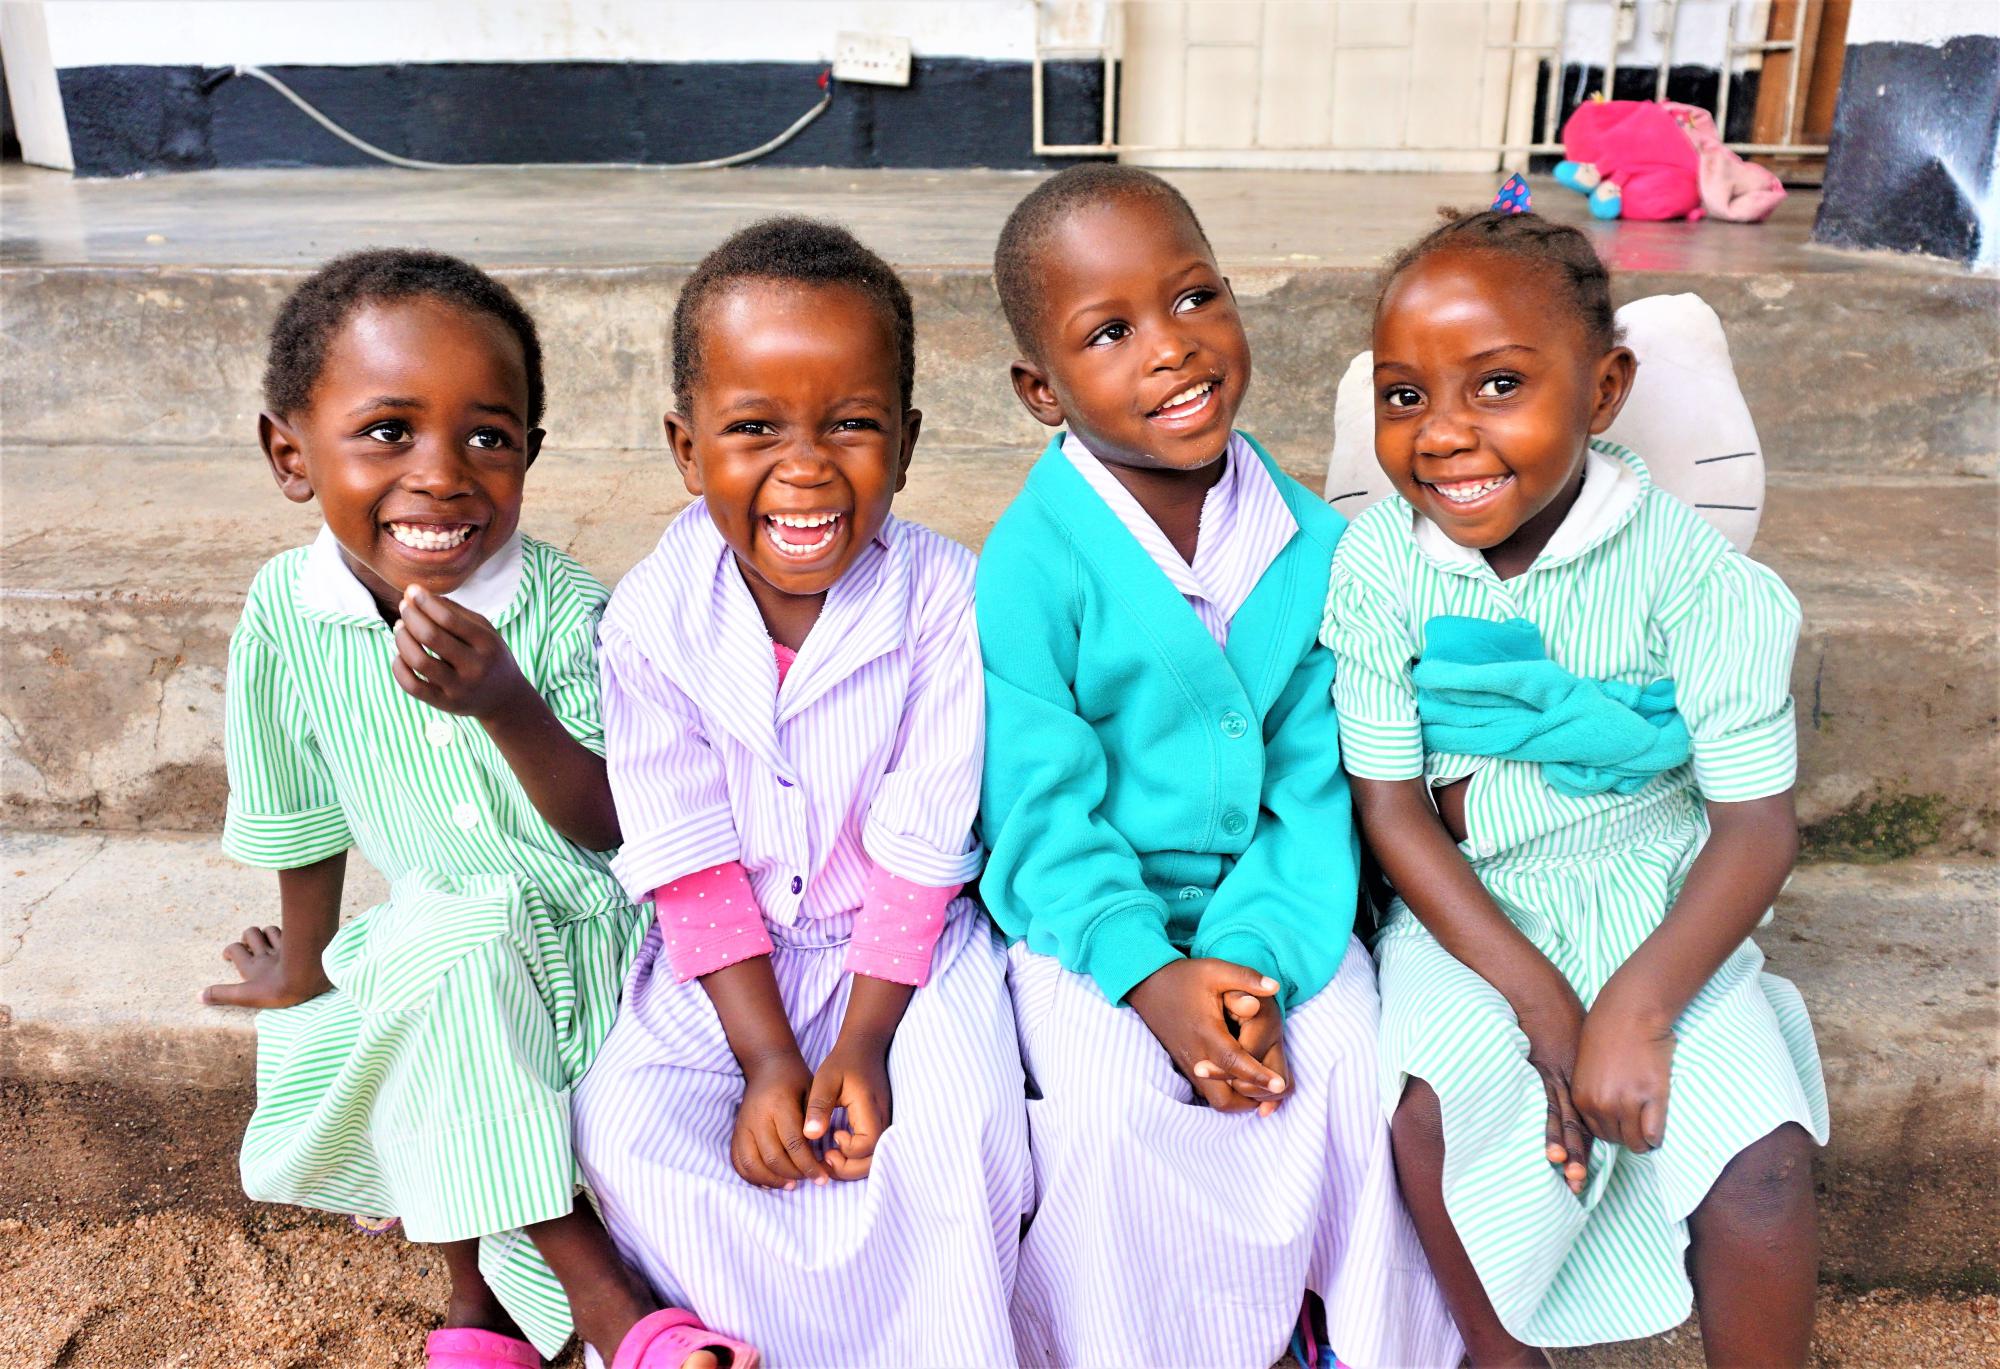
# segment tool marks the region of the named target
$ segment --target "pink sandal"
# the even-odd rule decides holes
[[[446,1328],[431,1333],[426,1340],[426,1364],[429,1369],[540,1369],[542,1362],[538,1352],[526,1341],[485,1330],[470,1328]]]
[[[761,1362],[757,1350],[746,1343],[706,1328],[691,1311],[675,1308],[654,1312],[636,1323],[620,1345],[610,1369],[679,1369],[688,1356],[702,1349],[728,1356],[728,1369],[756,1369]]]

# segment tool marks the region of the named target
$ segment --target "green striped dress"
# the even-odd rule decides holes
[[[257,575],[230,645],[226,737],[230,792],[223,846],[236,859],[273,870],[304,866],[356,846],[390,883],[389,900],[343,925],[322,958],[334,991],[293,1007],[258,1016],[257,1101],[240,1162],[250,1197],[350,1214],[399,1216],[410,1239],[427,1242],[482,1238],[481,1263],[495,1289],[544,1354],[554,1354],[569,1333],[568,1300],[519,1228],[571,1212],[580,1180],[570,1135],[570,1095],[607,1032],[644,922],[610,874],[608,856],[579,849],[546,824],[479,723],[439,712],[405,694],[391,677],[392,633],[324,530],[316,544],[279,554]],[[564,553],[519,536],[451,597],[489,617],[527,678],[574,737],[602,752],[595,631],[607,592]]]
[[[1478,553],[1455,545],[1400,497],[1383,500],[1354,521],[1335,554],[1324,638],[1339,659],[1335,690],[1345,768],[1355,777],[1447,783],[1468,776],[1464,854],[1504,912],[1569,979],[1585,1005],[1666,915],[1707,832],[1704,801],[1743,802],[1784,792],[1795,782],[1796,740],[1789,682],[1799,623],[1798,603],[1773,572],[1737,553],[1689,507],[1653,486],[1641,460],[1617,444],[1593,442],[1579,501],[1530,570],[1503,584]],[[1595,1143],[1584,1195],[1574,1196],[1544,1157],[1546,1098],[1509,1005],[1495,989],[1445,951],[1399,899],[1391,906],[1376,945],[1382,997],[1382,1107],[1393,1113],[1408,1078],[1423,1078],[1439,1096],[1445,1135],[1444,1195],[1449,1214],[1505,1327],[1523,1342],[1550,1347],[1659,1334],[1685,1319],[1693,1295],[1684,1266],[1688,1218],[1733,1155],[1788,1121],[1825,1143],[1829,1121],[1817,1050],[1801,997],[1789,982],[1764,972],[1761,951],[1747,939],[1700,991],[1677,1022],[1665,1143],[1645,1156]],[[1425,752],[1410,675],[1431,617],[1532,620],[1556,663],[1583,677],[1643,683],[1670,677],[1692,738],[1692,761],[1635,793],[1570,798],[1549,787],[1536,764]]]

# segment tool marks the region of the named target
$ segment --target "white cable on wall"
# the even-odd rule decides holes
[[[831,103],[833,94],[831,81],[823,76],[823,93],[818,103],[769,141],[747,151],[706,160],[671,164],[603,162],[593,163],[442,163],[401,156],[376,146],[339,125],[270,73],[255,65],[235,65],[233,75],[251,77],[267,84],[327,131],[363,153],[396,167],[421,171],[614,170],[669,171],[719,169],[751,162],[783,147],[823,113]]]

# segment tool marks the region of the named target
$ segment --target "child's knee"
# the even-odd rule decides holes
[[[1796,1123],[1787,1123],[1739,1152],[1724,1169],[1702,1204],[1702,1215],[1711,1219],[1721,1218],[1737,1229],[1789,1227],[1810,1211],[1812,1203],[1811,1137]]]

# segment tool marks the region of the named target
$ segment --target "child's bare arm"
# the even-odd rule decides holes
[[[709,996],[746,1081],[731,1142],[731,1164],[745,1181],[767,1188],[793,1188],[800,1179],[827,1183],[829,1172],[804,1131],[804,1107],[814,1076],[803,1060],[778,987],[769,954],[744,959],[702,976],[699,981]]]
[[[1587,1018],[1578,1057],[1575,1090],[1576,1103],[1594,1134],[1642,1153],[1664,1140],[1674,1023],[1704,984],[1752,932],[1781,889],[1797,858],[1798,832],[1791,789],[1781,794],[1745,802],[1707,804],[1712,833],[1690,870],[1678,899],[1663,921],[1605,984]]]
[[[346,863],[345,851],[312,864],[279,871],[282,927],[252,927],[223,950],[223,958],[236,969],[242,980],[211,985],[202,992],[202,1001],[209,1005],[267,1008],[289,1007],[330,990],[320,958],[336,931]]]
[[[1365,835],[1382,869],[1412,912],[1445,950],[1492,985],[1509,1003],[1530,1043],[1529,1061],[1542,1076],[1548,1099],[1547,1156],[1563,1167],[1568,1184],[1581,1191],[1589,1138],[1570,1094],[1584,1018],[1581,1002],[1564,976],[1499,909],[1459,850],[1426,795],[1422,779],[1383,781],[1349,776]]]
[[[565,837],[588,850],[605,851],[621,845],[621,834],[604,760],[575,739],[522,674],[499,635],[482,616],[414,586],[405,596],[396,633],[397,658],[391,668],[404,691],[440,710],[477,719],[500,750],[539,813]]]

